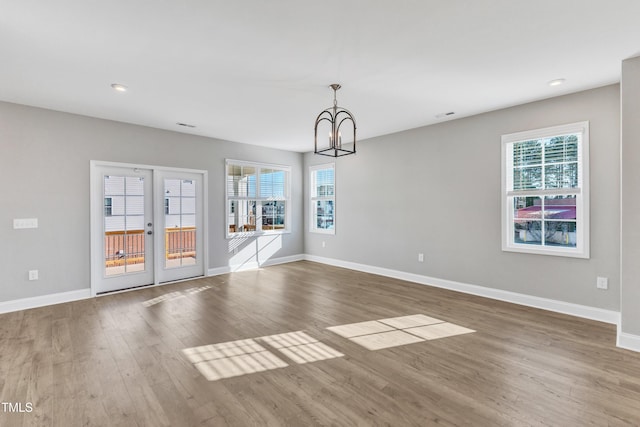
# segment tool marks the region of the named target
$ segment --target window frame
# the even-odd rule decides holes
[[[502,135],[501,142],[502,148],[501,205],[502,250],[508,252],[514,252],[580,258],[590,258],[589,175],[589,121],[583,121],[574,123]],[[577,152],[578,178],[577,187],[548,188],[525,190],[513,190],[513,144],[520,142],[555,137],[573,134],[579,134]],[[523,243],[514,242],[515,223],[514,218],[514,197],[539,197],[543,199],[547,196],[576,196],[576,247],[544,245],[543,241],[539,246]],[[541,166],[543,171],[547,163],[542,162]],[[544,224],[544,217],[540,220]]]
[[[336,172],[335,163],[327,163],[323,164],[313,165],[309,167],[309,232],[323,234],[335,235],[336,223]],[[333,228],[328,229],[317,228],[317,217],[316,202],[318,201],[333,201]],[[325,170],[328,169],[333,169],[333,195],[329,196],[319,196],[315,194],[316,190],[316,173],[321,170]]]
[[[224,179],[225,193],[224,215],[225,219],[225,235],[227,239],[241,237],[291,233],[292,204],[291,201],[291,167],[286,165],[279,165],[237,160],[230,159],[226,159],[224,171],[225,175]],[[230,196],[228,184],[229,170],[229,166],[251,167],[255,168],[256,174],[255,197],[249,196]],[[256,219],[255,230],[236,232],[230,232],[230,223],[229,219],[231,202],[236,201],[240,202],[245,201],[253,201],[256,200]],[[260,197],[260,177],[262,169],[269,169],[282,171],[285,173],[284,192],[284,197],[280,198]],[[262,204],[274,201],[283,201],[285,206],[284,219],[285,224],[283,229],[262,229],[262,221],[257,219],[262,217]]]

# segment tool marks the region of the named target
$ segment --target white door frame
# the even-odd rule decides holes
[[[157,184],[155,177],[159,171],[168,172],[179,172],[202,175],[202,247],[201,251],[203,264],[203,276],[207,276],[209,259],[208,228],[208,171],[192,169],[168,167],[154,165],[136,164],[91,160],[90,165],[90,225],[91,231],[90,235],[91,253],[91,296],[97,296],[97,287],[102,276],[104,267],[103,254],[103,233],[102,229],[103,215],[103,197],[102,192],[95,189],[101,187],[101,177],[99,173],[99,167],[114,167],[134,169],[147,169],[152,171],[154,178],[153,190],[150,196],[155,198]],[[160,258],[161,252],[157,251],[153,258],[154,282],[151,286],[157,286],[173,282],[159,283],[161,263]],[[154,201],[154,216],[158,215],[159,208],[158,201]],[[153,220],[155,232],[158,218]]]

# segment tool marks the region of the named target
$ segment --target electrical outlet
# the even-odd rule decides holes
[[[424,262],[424,255],[423,253],[419,253],[418,256],[418,261],[420,262]]]
[[[602,289],[604,290],[608,289],[608,278],[604,277],[597,277],[597,281],[596,285],[598,289]]]
[[[325,241],[322,241],[322,248],[325,248],[326,244]]]
[[[30,281],[37,280],[38,280],[39,277],[38,270],[31,270],[28,272],[28,276]]]

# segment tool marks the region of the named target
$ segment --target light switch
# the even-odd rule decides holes
[[[21,229],[38,228],[38,219],[36,218],[24,218],[22,219],[14,219],[13,222],[13,228],[16,229]]]

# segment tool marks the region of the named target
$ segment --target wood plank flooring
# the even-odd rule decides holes
[[[93,299],[0,315],[0,402],[32,403],[32,412],[9,412],[0,407],[0,426],[125,426],[424,426],[640,426],[640,353],[615,348],[616,326],[304,261],[101,297]],[[256,341],[289,366],[209,382],[185,354],[184,349],[300,331],[345,356],[299,364],[264,341]],[[328,330],[327,327],[421,313],[477,332],[373,351]]]

